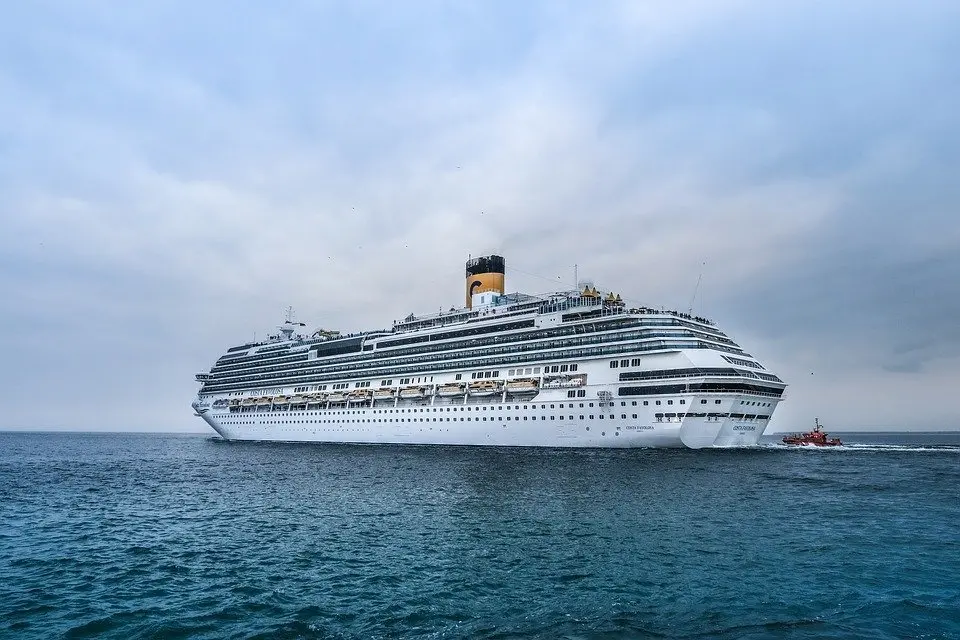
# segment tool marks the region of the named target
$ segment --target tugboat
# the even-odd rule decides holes
[[[783,437],[782,441],[786,444],[797,445],[832,446],[839,446],[843,443],[837,438],[828,439],[826,434],[822,429],[818,419],[815,417],[815,427],[813,431],[800,434],[794,434]]]

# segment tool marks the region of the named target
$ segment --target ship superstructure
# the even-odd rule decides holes
[[[229,348],[207,373],[196,374],[201,387],[193,406],[197,414],[225,439],[327,442],[582,447],[725,447],[757,444],[787,386],[704,317],[644,307],[628,308],[619,295],[591,287],[539,296],[504,292],[505,259],[491,255],[470,260],[466,268],[466,306],[445,312],[403,318],[389,329],[346,334],[323,329],[307,336],[289,315],[279,333],[262,342],[253,342]]]

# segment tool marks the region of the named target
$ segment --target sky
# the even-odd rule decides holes
[[[816,416],[836,429],[960,429],[960,261],[960,2],[812,1],[502,1],[318,2],[42,0],[5,5],[0,16],[0,230],[0,429],[205,430],[189,405],[197,390],[194,374],[208,369],[227,347],[275,331],[289,304],[308,326],[352,331],[390,326],[393,319],[462,304],[464,260],[495,252],[507,258],[507,290],[535,293],[573,286],[574,273],[635,303],[705,314],[790,385],[768,431],[808,427]]]

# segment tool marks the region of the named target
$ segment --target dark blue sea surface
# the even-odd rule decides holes
[[[769,446],[748,450],[558,450],[230,443],[206,436],[0,433],[0,636],[15,638],[864,638],[960,638],[960,437],[956,435],[841,436],[851,444],[835,450]]]

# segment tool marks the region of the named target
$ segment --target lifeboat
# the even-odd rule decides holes
[[[264,396],[266,397],[261,397],[257,398],[255,404],[258,406],[265,406],[271,404],[272,398]]]
[[[436,394],[441,397],[449,397],[462,396],[464,393],[464,388],[462,383],[450,383],[441,385]]]
[[[347,399],[348,403],[361,403],[365,402],[369,400],[371,396],[371,392],[368,390],[356,390],[348,394]]]
[[[506,392],[511,395],[530,394],[538,393],[538,384],[536,379],[530,378],[512,380],[506,383],[505,388]]]
[[[377,389],[373,392],[373,396],[374,400],[380,400],[393,399],[394,395],[394,390],[386,387],[381,388]]]
[[[837,438],[828,439],[828,435],[823,431],[818,419],[815,418],[815,429],[809,432],[797,434],[793,434],[783,437],[782,441],[786,444],[795,445],[834,446],[839,446],[843,443]]]
[[[321,393],[317,393],[315,394],[308,394],[306,397],[306,402],[308,406],[315,406],[320,404],[324,401]]]
[[[304,404],[306,400],[303,395],[293,395],[289,400],[289,404]]]
[[[251,397],[247,397],[249,398],[244,398],[241,403],[241,406],[247,407],[252,406],[255,404],[256,400]]]
[[[341,403],[345,402],[345,396],[341,393],[332,393],[327,396],[328,402],[333,403]]]
[[[278,406],[287,405],[289,402],[289,398],[284,395],[274,397],[273,402],[274,406]]]
[[[499,386],[496,382],[487,380],[470,383],[468,387],[468,392],[470,396],[477,397],[488,397],[496,394],[499,390]]]
[[[401,399],[418,399],[424,397],[425,393],[423,388],[418,386],[412,386],[400,389],[399,395]]]

